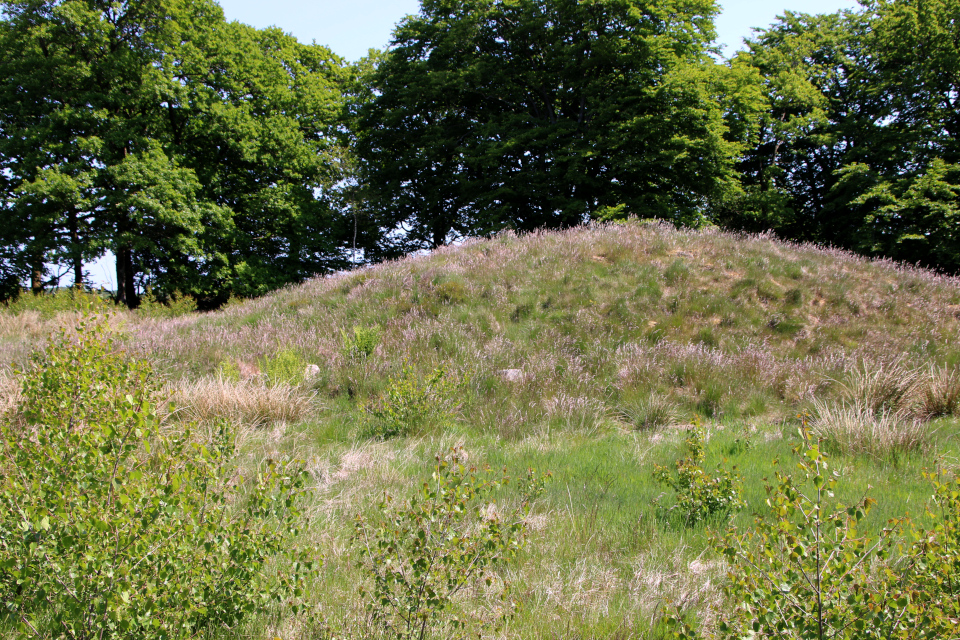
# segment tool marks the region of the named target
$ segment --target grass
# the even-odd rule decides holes
[[[695,615],[716,599],[724,565],[709,551],[708,530],[726,525],[718,520],[688,530],[659,515],[652,503],[664,492],[653,478],[653,464],[669,465],[682,454],[686,427],[699,415],[708,429],[705,469],[734,468],[744,479],[745,510],[733,518],[742,527],[764,502],[763,478],[771,476],[775,459],[788,473],[800,413],[835,442],[833,468],[842,475],[838,499],[851,504],[867,491],[879,501],[867,524],[877,530],[904,512],[920,517],[931,491],[920,470],[958,466],[960,282],[906,265],[866,260],[846,253],[714,231],[680,231],[658,224],[626,224],[515,237],[509,234],[328,278],[318,279],[212,313],[163,316],[120,311],[114,319],[129,350],[152,361],[181,412],[172,419],[229,420],[242,426],[242,466],[252,471],[266,458],[303,458],[311,472],[310,535],[324,553],[324,567],[310,594],[312,612],[296,619],[266,610],[244,631],[249,637],[324,638],[318,619],[356,638],[373,633],[355,595],[362,580],[351,544],[354,516],[375,517],[384,491],[403,500],[429,473],[433,454],[461,444],[473,459],[521,476],[529,466],[554,474],[530,516],[530,546],[505,576],[523,608],[498,637],[507,638],[662,638],[658,611],[669,599]],[[444,400],[444,420],[426,420],[408,435],[380,440],[368,437],[371,413],[401,387],[423,385],[440,369],[457,383]],[[13,373],[56,324],[69,319],[72,309],[47,311],[25,306],[0,312],[0,402],[13,402]],[[470,592],[462,605],[483,612],[483,592]],[[309,364],[320,370],[309,378],[298,374]]]

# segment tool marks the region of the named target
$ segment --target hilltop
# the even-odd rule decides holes
[[[655,610],[668,597],[694,613],[717,599],[722,565],[707,548],[705,527],[684,528],[653,504],[670,496],[653,478],[653,464],[670,464],[680,453],[687,426],[699,421],[707,428],[707,468],[721,464],[743,475],[746,508],[734,521],[743,526],[763,501],[762,481],[776,458],[789,462],[801,416],[836,436],[829,449],[842,473],[841,501],[857,499],[868,489],[879,502],[870,527],[909,511],[917,515],[930,492],[919,471],[957,455],[960,342],[960,281],[917,268],[759,236],[675,229],[664,224],[634,222],[523,235],[506,234],[306,283],[214,312],[159,319],[127,314],[114,318],[130,351],[151,360],[184,417],[209,423],[219,416],[237,424],[246,466],[257,467],[264,458],[293,457],[307,460],[312,479],[311,532],[326,557],[323,577],[312,596],[330,621],[361,620],[353,598],[360,578],[350,553],[353,516],[374,513],[382,492],[405,496],[428,471],[434,453],[462,445],[472,460],[520,474],[527,466],[553,472],[553,478],[530,518],[531,540],[520,562],[508,576],[524,609],[504,633],[515,638],[660,637]],[[0,314],[0,355],[4,364],[22,363],[32,344],[65,318]],[[387,413],[404,393],[422,400],[399,433]],[[285,638],[307,633],[304,622],[264,618],[260,623]],[[466,595],[465,609],[482,611],[485,595]],[[860,441],[857,428],[877,429],[886,431]]]

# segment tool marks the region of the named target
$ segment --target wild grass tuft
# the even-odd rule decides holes
[[[918,385],[917,395],[918,401],[918,412],[923,418],[930,419],[950,415],[957,415],[960,410],[960,371],[956,368],[951,368],[943,366],[931,366],[925,371],[925,375]]]
[[[918,385],[921,380],[921,373],[918,369],[910,367],[900,359],[889,362],[873,362],[863,359],[850,368],[845,379],[841,384],[841,395],[846,402],[878,415],[906,413],[911,411]]]
[[[296,423],[309,417],[315,409],[310,396],[302,389],[281,383],[268,385],[254,380],[231,380],[220,377],[206,377],[193,381],[182,381],[167,386],[165,391],[178,411],[178,418],[199,423],[208,424],[221,420],[231,423],[256,427],[279,422]]]
[[[652,393],[645,397],[626,402],[618,406],[615,412],[616,417],[637,430],[644,431],[650,431],[670,427],[678,423],[682,414],[674,400],[667,396],[657,393]]]
[[[930,427],[928,423],[909,413],[883,409],[878,411],[873,407],[857,401],[835,403],[818,399],[814,401],[814,416],[810,425],[811,433],[822,439],[836,452],[846,455],[864,454],[884,458],[922,449],[929,443]]]

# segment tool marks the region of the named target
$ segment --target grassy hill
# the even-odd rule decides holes
[[[717,601],[724,567],[708,545],[708,529],[725,527],[723,518],[689,527],[668,509],[673,493],[654,479],[654,464],[669,465],[682,454],[688,426],[698,421],[706,427],[706,469],[721,465],[742,475],[745,507],[732,521],[746,527],[766,496],[762,485],[778,458],[788,469],[802,420],[823,436],[841,478],[840,501],[853,502],[867,492],[879,501],[868,522],[873,531],[898,514],[921,515],[931,491],[920,470],[957,465],[960,399],[960,281],[915,268],[760,237],[678,230],[660,224],[631,223],[517,237],[505,235],[308,283],[208,314],[161,318],[129,313],[113,317],[130,350],[151,360],[179,409],[172,419],[235,422],[246,467],[255,468],[266,458],[304,458],[312,475],[310,530],[326,561],[310,597],[332,625],[361,629],[365,615],[355,602],[361,575],[352,538],[357,514],[375,519],[383,492],[406,498],[430,473],[434,454],[462,445],[472,463],[489,464],[517,477],[530,466],[553,474],[529,519],[529,544],[506,576],[522,609],[500,635],[512,638],[661,637],[657,611],[668,599],[695,615]],[[13,404],[16,384],[9,367],[22,364],[31,348],[66,317],[27,311],[0,315],[0,362],[5,368],[0,401]],[[263,614],[253,636],[318,637],[313,618],[276,618]],[[489,594],[479,590],[464,593],[458,606],[481,617],[489,613]]]

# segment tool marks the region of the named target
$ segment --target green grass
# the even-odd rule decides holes
[[[553,474],[532,513],[529,545],[507,576],[523,609],[502,633],[507,638],[660,638],[659,610],[669,598],[695,615],[717,599],[722,567],[708,545],[709,530],[726,527],[724,520],[685,530],[651,504],[665,491],[653,478],[653,464],[669,465],[682,454],[684,427],[700,415],[709,433],[705,469],[737,467],[747,507],[732,520],[743,528],[764,505],[764,478],[792,469],[799,413],[811,410],[814,398],[840,402],[843,383],[860,364],[900,361],[909,369],[960,363],[959,282],[923,271],[819,249],[721,233],[681,231],[652,224],[630,224],[515,237],[507,235],[293,287],[213,313],[157,320],[122,314],[127,347],[151,360],[172,386],[214,374],[227,361],[243,372],[278,359],[319,365],[321,373],[301,383],[298,393],[310,395],[311,415],[296,424],[247,427],[242,454],[251,468],[266,456],[304,458],[312,474],[311,534],[326,558],[310,597],[318,612],[295,620],[266,611],[245,632],[250,637],[323,638],[314,622],[323,616],[333,627],[363,636],[364,614],[356,605],[360,576],[350,544],[356,514],[374,517],[384,490],[403,499],[429,474],[434,454],[460,443],[474,460],[520,475],[530,466]],[[830,463],[842,476],[837,500],[851,503],[868,493],[879,501],[867,524],[874,532],[904,512],[921,517],[931,489],[921,476],[922,469],[957,468],[960,421],[949,415],[936,421],[926,446],[885,456],[836,456]],[[450,403],[453,420],[425,421],[415,434],[380,442],[362,437],[369,409],[404,371],[405,362],[422,381],[441,367],[460,383]],[[0,363],[9,377],[57,315],[31,319],[13,310],[0,314]],[[343,342],[359,327],[378,328],[376,346],[359,358]],[[632,419],[652,397],[671,416],[665,421]],[[473,593],[466,604],[482,610],[482,596]]]

